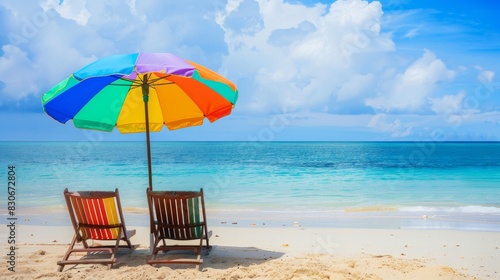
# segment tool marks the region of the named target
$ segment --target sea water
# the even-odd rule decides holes
[[[157,190],[197,190],[203,187],[209,219],[215,223],[225,223],[281,225],[297,224],[310,226],[426,228],[481,230],[500,231],[500,143],[490,142],[153,142],[151,148],[152,154],[153,188]],[[129,223],[143,224],[148,221],[146,194],[148,183],[146,144],[142,142],[0,142],[0,153],[2,164],[0,175],[7,182],[8,166],[14,166],[16,173],[16,212],[27,222],[65,224],[67,219],[63,190],[110,190],[119,189],[122,206],[131,217]],[[2,215],[7,215],[7,206],[0,208]],[[7,204],[6,196],[2,194],[3,205]]]

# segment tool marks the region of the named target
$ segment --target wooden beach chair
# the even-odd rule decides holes
[[[116,262],[116,254],[119,248],[123,248],[134,249],[129,239],[137,232],[134,230],[126,230],[121,207],[118,190],[112,191],[92,191],[70,192],[65,188],[64,194],[72,224],[75,232],[73,239],[62,261],[58,261],[59,268],[58,271],[61,272],[66,264],[107,264],[110,270]],[[116,241],[114,245],[103,245],[89,246],[89,240]],[[69,259],[72,253],[87,253],[83,258],[75,259]],[[81,242],[83,247],[75,248],[75,245]],[[126,245],[120,245],[120,241],[126,242]],[[105,258],[108,252],[110,257]]]
[[[151,230],[154,236],[154,244],[152,250],[152,257],[147,263],[152,265],[157,264],[195,264],[197,269],[204,263],[200,256],[203,248],[205,248],[207,255],[211,248],[209,244],[209,238],[211,234],[207,229],[203,190],[197,191],[154,191],[147,189],[147,196],[151,221]],[[183,250],[194,251],[196,258],[172,258],[172,256],[157,258],[160,251],[165,252]],[[193,240],[197,240],[197,244],[193,244]],[[203,240],[207,241],[203,247]]]

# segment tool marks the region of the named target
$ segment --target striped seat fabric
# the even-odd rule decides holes
[[[72,203],[77,221],[80,226],[80,234],[83,239],[108,240],[116,240],[119,232],[120,222],[118,215],[114,196],[110,197],[94,198],[87,198],[86,195],[80,197],[80,193],[75,192],[73,196],[70,196],[71,202]]]

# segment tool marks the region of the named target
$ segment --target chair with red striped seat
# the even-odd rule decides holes
[[[73,239],[62,261],[58,261],[59,268],[58,271],[62,271],[65,265],[72,264],[106,264],[111,269],[116,262],[116,254],[119,248],[123,248],[134,249],[129,239],[137,232],[134,230],[127,231],[125,225],[119,197],[118,188],[113,191],[92,191],[70,192],[65,188],[64,194],[72,224],[75,232]],[[116,241],[114,245],[105,245],[89,246],[88,240]],[[69,259],[71,254],[80,252],[87,253],[87,255],[79,259]],[[81,242],[83,248],[75,248],[75,245]],[[120,245],[120,241],[126,242],[126,245]],[[107,252],[111,257],[104,258]]]
[[[201,253],[202,249],[206,249],[207,254],[211,248],[209,244],[209,238],[211,234],[207,228],[203,189],[199,191],[154,191],[147,189],[147,195],[151,221],[151,231],[154,236],[154,244],[152,250],[152,257],[147,263],[152,265],[157,264],[195,264],[198,269],[203,262],[201,258]],[[159,251],[167,252],[176,250],[186,250],[193,251],[196,255],[196,259],[188,258],[167,258],[157,259]],[[193,244],[192,240],[198,240],[198,243]],[[207,242],[203,247],[203,240]],[[167,246],[167,239],[169,243]]]

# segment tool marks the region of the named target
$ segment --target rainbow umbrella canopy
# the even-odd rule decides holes
[[[110,56],[96,61],[75,72],[69,77],[58,84],[42,96],[42,103],[45,113],[59,122],[64,123],[70,120],[79,128],[111,132],[115,127],[122,133],[135,133],[146,132],[149,184],[149,189],[153,187],[152,181],[150,139],[149,135],[150,131],[161,131],[164,125],[170,130],[201,125],[206,117],[211,122],[230,114],[238,97],[238,91],[232,82],[213,71],[193,62],[181,59],[169,53],[134,53],[130,54]]]

